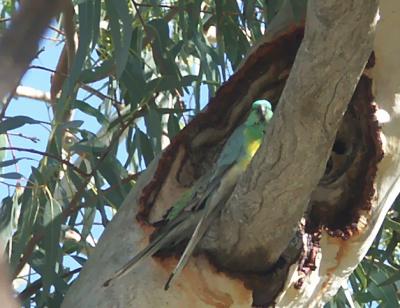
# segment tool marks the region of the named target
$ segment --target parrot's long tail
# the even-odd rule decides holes
[[[189,210],[183,211],[174,219],[173,219],[158,231],[154,239],[150,242],[146,248],[141,251],[119,270],[109,279],[102,285],[107,286],[111,283],[111,281],[124,276],[131,271],[138,262],[144,258],[152,256],[160,250],[169,246],[175,245],[191,237],[177,265],[171,274],[164,288],[167,290],[174,280],[185,266],[197,245],[209,228],[218,207],[226,201],[225,197],[215,202],[215,199],[212,203],[210,197],[216,190],[220,183],[220,176],[215,176],[207,185],[207,189],[197,196],[184,208]],[[229,197],[230,193],[223,195]]]
[[[209,227],[211,223],[212,219],[206,219],[209,217],[202,216],[193,233],[191,238],[184,251],[178,263],[173,271],[170,275],[164,287],[165,290],[168,290],[171,284],[172,284],[176,277],[178,277],[183,268],[185,267],[198,243],[202,238]]]
[[[209,230],[211,224],[216,216],[218,212],[225,203],[230,196],[234,186],[230,188],[232,190],[221,199],[216,202],[209,198],[211,192],[215,189],[219,182],[215,181],[213,187],[206,193],[207,199],[206,204],[204,208],[201,212],[203,212],[189,241],[178,263],[165,284],[164,289],[167,290],[186,265],[190,258],[194,250],[207,231]]]
[[[187,234],[193,232],[194,226],[196,226],[196,220],[200,219],[199,215],[196,215],[196,213],[186,213],[189,215],[182,215],[172,223],[166,226],[166,229],[160,231],[160,232],[153,241],[150,242],[146,248],[145,248],[137,254],[127,263],[120,269],[109,279],[102,286],[108,286],[114,279],[120,278],[124,276],[132,270],[136,264],[145,258],[153,255],[161,249],[168,246],[172,243],[178,243],[182,237],[183,234]]]

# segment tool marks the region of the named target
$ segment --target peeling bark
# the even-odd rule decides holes
[[[382,161],[378,164],[377,174],[374,182],[375,194],[372,199],[370,210],[365,212],[360,222],[364,222],[358,233],[345,240],[338,238],[333,238],[326,233],[322,232],[321,249],[317,259],[317,269],[304,279],[304,283],[300,290],[295,290],[294,285],[299,277],[297,270],[297,264],[293,265],[284,290],[276,302],[278,307],[309,307],[318,306],[327,301],[334,296],[341,285],[346,282],[349,276],[366,254],[382,224],[387,213],[400,191],[399,181],[400,167],[400,158],[398,154],[400,150],[400,136],[399,131],[400,121],[398,115],[400,111],[397,106],[397,101],[400,90],[400,64],[398,60],[398,55],[400,51],[400,43],[396,38],[396,30],[400,25],[400,3],[395,0],[388,0],[380,2],[380,20],[378,24],[374,46],[374,51],[377,62],[368,74],[373,83],[373,93],[378,110],[386,115],[385,121],[381,123],[382,129],[380,136],[384,153]]]
[[[340,124],[361,73],[371,53],[377,8],[376,1],[317,2],[309,1],[304,39],[298,51],[297,57],[260,150],[256,155],[247,171],[237,186],[221,217],[217,247],[218,257],[225,266],[251,271],[260,271],[268,269],[275,264],[294,235],[295,229],[305,212],[312,193],[323,174]],[[252,262],[246,264],[242,261],[250,258]],[[321,44],[327,40],[330,44]],[[272,232],[278,228],[280,232]]]
[[[220,228],[212,229],[203,243],[203,249],[213,252],[213,261],[223,268],[230,268],[230,275],[219,272],[201,256],[192,259],[175,286],[166,293],[162,288],[176,260],[174,256],[162,260],[154,258],[139,265],[136,269],[107,288],[101,285],[117,269],[146,244],[148,234],[152,232],[151,222],[158,220],[184,189],[188,188],[212,163],[227,137],[244,117],[252,101],[260,97],[265,97],[276,103],[281,93],[294,58],[300,40],[281,40],[281,47],[293,47],[278,50],[277,54],[287,51],[288,56],[277,62],[270,45],[262,42],[228,83],[221,87],[205,113],[192,122],[168,148],[161,158],[152,163],[104,234],[93,255],[65,299],[63,307],[80,305],[85,307],[138,306],[248,307],[252,304],[271,302],[282,287],[282,292],[275,302],[276,306],[289,307],[319,306],[334,294],[365,254],[382,222],[387,210],[399,191],[395,187],[400,169],[398,158],[393,154],[398,152],[397,122],[395,118],[383,127],[384,160],[380,163],[375,184],[377,192],[371,204],[355,215],[354,220],[360,218],[355,232],[346,233],[353,220],[338,225],[336,218],[324,220],[323,213],[314,212],[312,221],[320,221],[319,225],[308,227],[321,233],[317,249],[303,254],[303,260],[314,260],[316,270],[302,273],[296,261],[300,252],[294,232],[310,200],[317,200],[314,189],[325,172],[324,188],[349,175],[350,168],[360,169],[354,162],[363,161],[365,152],[357,147],[348,163],[330,153],[336,133],[360,75],[372,49],[372,25],[377,1],[326,1],[319,3],[310,0],[309,28],[277,108],[274,122],[249,171],[243,177],[228,207],[217,224]],[[398,111],[392,108],[399,78],[392,78],[382,73],[396,67],[400,46],[393,46],[397,40],[387,36],[388,29],[395,28],[395,14],[400,14],[400,5],[391,0],[382,5],[383,17],[375,43],[376,64],[367,74],[373,81],[375,98],[379,106],[393,115]],[[368,103],[363,111],[354,103],[347,114],[337,136],[344,136],[352,145],[359,135],[348,136],[355,114],[368,115],[370,120],[357,124],[362,136],[367,132],[373,113],[370,96],[360,100]],[[257,283],[272,284],[267,297],[251,290],[257,288]],[[326,163],[331,154],[334,169],[326,171]],[[241,273],[232,276],[232,269],[240,265]],[[367,139],[359,144],[368,149],[371,139]],[[345,170],[332,176],[331,170],[337,171],[346,164]],[[292,37],[302,37],[302,32],[291,31]],[[137,214],[141,224],[134,223],[133,217]],[[377,151],[374,160],[371,166],[376,164],[379,156]],[[250,70],[254,65],[259,67],[258,72]],[[269,53],[273,60],[261,56]],[[343,215],[339,208],[335,218]],[[316,24],[324,34],[315,31]],[[254,252],[256,257],[248,261]]]

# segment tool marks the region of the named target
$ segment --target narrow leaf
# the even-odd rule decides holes
[[[11,117],[1,122],[0,123],[0,134],[3,134],[10,130],[12,130],[21,127],[26,124],[39,124],[43,122],[31,118],[27,116],[14,116],[16,117]]]
[[[0,174],[0,178],[11,179],[18,180],[24,177],[23,176],[23,175],[17,172],[8,172],[10,173],[6,173]]]

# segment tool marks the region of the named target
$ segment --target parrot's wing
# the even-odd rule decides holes
[[[124,276],[131,271],[138,262],[145,258],[153,255],[160,250],[172,244],[176,244],[185,239],[189,238],[191,233],[193,233],[198,223],[203,217],[204,210],[199,210],[199,208],[209,196],[218,183],[219,182],[215,179],[213,183],[208,183],[206,188],[201,188],[202,192],[194,192],[190,191],[185,195],[183,197],[183,201],[187,200],[187,195],[192,196],[192,199],[187,203],[185,207],[182,207],[180,203],[176,204],[179,208],[171,210],[175,212],[170,212],[167,217],[174,216],[166,224],[156,231],[154,238],[145,248],[138,253],[127,263],[120,269],[108,280],[104,284],[104,286],[109,285],[111,281]],[[187,207],[191,210],[184,211]]]
[[[127,263],[120,269],[108,280],[104,283],[104,287],[105,286],[109,285],[111,281],[124,276],[131,271],[138,262],[143,259],[154,254],[162,248],[168,245],[173,242],[183,234],[193,232],[194,227],[196,222],[199,218],[200,213],[182,213],[181,215],[162,228],[162,231],[157,235],[155,239],[148,244],[149,245],[137,254]]]
[[[235,130],[226,142],[222,150],[216,163],[216,169],[212,177],[213,178],[219,177],[221,173],[223,173],[226,168],[237,162],[241,153],[244,143],[244,133],[245,127],[243,124],[236,128]]]
[[[155,254],[155,253],[173,243],[177,243],[186,238],[188,233],[193,233],[176,267],[165,285],[165,289],[168,289],[174,279],[181,271],[188,261],[198,243],[204,235],[213,220],[212,214],[216,213],[215,209],[225,202],[229,198],[236,183],[236,177],[231,185],[222,185],[225,176],[231,177],[227,174],[229,170],[238,168],[230,168],[238,162],[243,146],[243,134],[244,126],[242,125],[236,129],[226,143],[221,153],[217,162],[215,171],[211,174],[201,178],[200,183],[195,185],[188,194],[183,196],[183,202],[178,203],[174,213],[168,214],[167,218],[171,218],[156,234],[154,240],[149,243],[147,247],[134,256],[128,263],[115,273],[113,277],[104,283],[105,286],[115,279],[124,276],[133,269],[134,265],[144,258]],[[221,187],[219,186],[224,186],[214,199],[213,196]],[[191,200],[186,203],[188,196],[191,196]]]
[[[180,273],[187,263],[197,245],[209,228],[215,217],[215,213],[219,212],[215,209],[220,209],[231,195],[237,180],[222,182],[216,178],[211,182],[208,190],[204,198],[206,201],[201,217],[197,224],[195,229],[179,261],[165,285],[165,289],[166,291]],[[221,178],[231,176],[231,171],[236,172],[237,168],[228,168],[228,165],[223,174],[220,174]],[[227,185],[226,182],[230,182]]]
[[[205,192],[206,192],[208,187],[208,183],[211,177],[210,171],[198,179],[189,190],[185,191],[180,197],[174,204],[168,212],[166,216],[166,221],[171,221],[177,217],[178,217],[181,212],[186,211],[190,211],[196,209],[198,206],[204,199]]]
[[[245,126],[241,124],[233,133],[227,141],[224,146],[217,162],[215,171],[212,175],[208,184],[207,190],[203,197],[203,201],[206,200],[206,203],[204,207],[204,212],[197,225],[179,261],[174,270],[171,274],[165,286],[166,291],[179,274],[185,266],[197,245],[208,229],[215,216],[216,210],[220,208],[227,200],[231,195],[236,184],[238,175],[244,170],[240,170],[238,162],[244,147],[244,134]]]

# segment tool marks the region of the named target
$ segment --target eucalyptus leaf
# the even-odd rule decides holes
[[[107,120],[105,116],[97,109],[93,107],[89,104],[83,101],[79,100],[76,100],[72,102],[72,104],[71,108],[75,108],[79,110],[88,115],[95,117],[100,124],[106,124],[107,122]]]
[[[0,174],[0,178],[9,179],[19,180],[19,179],[23,178],[23,175],[17,172],[10,172],[6,173]]]
[[[10,117],[0,122],[0,134],[3,134],[9,131],[23,126],[27,124],[41,124],[42,122],[27,116],[13,116],[15,117]]]
[[[0,168],[6,167],[17,164],[19,161],[23,159],[24,158],[15,158],[17,159],[13,159],[4,161],[0,161]],[[0,153],[2,152],[4,151],[0,151]]]
[[[21,193],[21,189],[18,189],[16,193],[13,197],[7,197],[2,200],[0,210],[0,252],[4,252],[7,244],[11,239],[17,227],[19,217],[20,213],[20,209],[21,205],[19,201],[19,197]]]
[[[114,45],[114,49],[116,68],[116,76],[120,77],[125,68],[128,59],[130,43],[132,32],[132,18],[129,12],[128,6],[126,0],[105,0],[107,11],[110,17],[110,23],[111,33]],[[120,26],[120,21],[122,24],[122,29]]]

